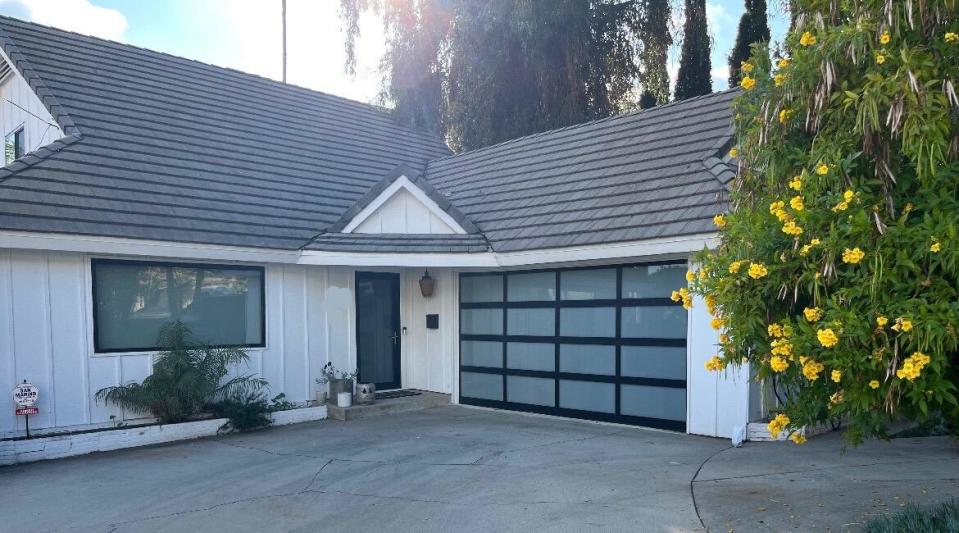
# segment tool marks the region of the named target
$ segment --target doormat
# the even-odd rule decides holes
[[[390,399],[398,398],[403,397],[420,395],[422,393],[417,391],[411,390],[395,390],[397,391],[377,392],[375,396],[377,400]]]

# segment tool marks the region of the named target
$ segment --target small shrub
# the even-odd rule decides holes
[[[265,380],[248,375],[239,376],[223,382],[229,367],[249,361],[249,357],[243,349],[235,347],[211,347],[193,340],[189,328],[177,320],[164,327],[159,334],[159,345],[165,348],[156,358],[152,374],[141,382],[103,388],[94,395],[97,402],[103,401],[139,413],[149,412],[155,416],[161,424],[181,422],[195,418],[208,405],[229,398],[247,397],[257,393],[268,384]]]
[[[932,508],[924,510],[913,504],[909,505],[902,511],[894,515],[875,518],[866,523],[864,530],[867,533],[959,533],[959,505],[954,500]]]
[[[282,411],[294,409],[295,405],[291,402],[286,399],[285,393],[280,393],[272,398],[269,403],[268,408],[270,412]]]
[[[226,418],[230,419],[220,428],[224,431],[248,431],[269,426],[273,422],[269,414],[272,410],[262,393],[251,393],[244,396],[231,397],[209,405],[210,411],[218,418]]]

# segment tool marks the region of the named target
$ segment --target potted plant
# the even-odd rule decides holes
[[[322,369],[321,374],[328,384],[328,393],[330,399],[335,399],[340,392],[346,392],[353,393],[353,389],[354,381],[357,375],[357,371],[338,371],[332,363],[327,363]]]
[[[314,393],[315,405],[323,405],[327,403],[328,393],[328,384],[329,380],[325,374],[324,374],[314,380],[318,386]]]

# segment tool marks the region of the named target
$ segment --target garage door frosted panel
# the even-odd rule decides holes
[[[555,283],[555,273],[551,272],[543,273],[515,274],[508,275],[508,300],[511,302],[534,301],[550,301],[555,300],[556,296]]]
[[[512,402],[553,407],[555,404],[555,383],[554,379],[537,378],[518,376],[507,376],[507,401]]]
[[[461,278],[460,287],[460,291],[461,301],[470,303],[481,302],[500,302],[503,298],[503,278],[500,274],[491,276],[466,276]]]
[[[544,371],[552,372],[555,368],[555,345],[551,343],[529,343],[511,342],[507,344],[507,367],[511,369],[525,370]]]
[[[615,413],[615,385],[608,383],[560,380],[560,407],[571,409],[609,413]]]
[[[626,307],[622,308],[622,333],[623,337],[644,338],[658,338],[681,339],[686,338],[687,322],[687,313],[680,305],[668,306]]]
[[[633,416],[674,420],[686,420],[686,388],[672,388],[651,386],[623,385],[621,389],[621,410],[623,414]]]
[[[465,366],[492,367],[498,368],[502,366],[503,358],[503,345],[501,342],[479,341],[462,341],[461,346],[461,364]]]
[[[685,347],[633,346],[622,346],[621,351],[621,372],[623,376],[681,380],[686,380],[686,366],[687,352]]]
[[[566,300],[616,299],[616,269],[588,269],[586,270],[575,270],[561,272],[561,299]]]
[[[555,311],[552,309],[508,309],[507,327],[509,335],[542,336],[555,336]]]
[[[465,334],[484,335],[501,335],[503,332],[503,309],[465,309],[461,311],[461,332]]]
[[[601,375],[615,375],[615,346],[605,345],[577,345],[565,344],[560,346],[560,372]]]
[[[496,374],[491,374],[467,372],[461,373],[461,395],[474,398],[493,400],[503,400],[503,388],[502,377]]]
[[[672,291],[687,285],[685,274],[688,267],[684,264],[675,264],[673,265],[657,265],[626,267],[623,270],[623,298],[668,298]]]
[[[609,307],[585,307],[583,308],[564,308],[560,310],[560,335],[565,336],[588,337],[615,337],[615,308]]]

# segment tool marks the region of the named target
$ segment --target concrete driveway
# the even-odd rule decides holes
[[[916,439],[861,448],[841,457],[835,437],[815,439],[801,449],[774,442],[730,449],[727,441],[640,429],[449,406],[411,413],[347,422],[323,421],[246,434],[0,468],[0,515],[5,525],[23,530],[140,531],[497,531],[561,530],[703,531],[700,516],[715,531],[843,529],[866,513],[899,507],[897,498],[929,502],[959,496],[959,457],[948,440]]]

